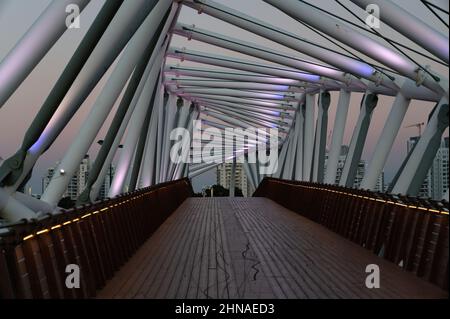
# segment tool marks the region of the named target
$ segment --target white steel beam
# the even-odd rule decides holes
[[[203,78],[226,80],[249,82],[258,83],[263,83],[279,85],[285,85],[298,87],[306,84],[302,81],[285,78],[276,77],[262,74],[230,70],[222,71],[210,68],[193,67],[189,67],[178,65],[166,65],[164,69],[164,73],[172,75],[178,78],[182,76],[189,76]]]
[[[394,2],[389,0],[349,0],[351,1],[365,10],[369,4],[376,4],[382,13],[380,19],[405,36],[444,61],[448,63],[449,61],[448,35],[446,36],[440,33],[422,21]]]
[[[312,165],[313,156],[314,150],[314,128],[315,106],[315,95],[311,94],[307,94],[306,97],[305,109],[304,134],[304,141],[303,152],[304,150],[303,159],[303,181],[311,181]]]
[[[307,61],[302,61],[290,55],[253,43],[215,33],[190,25],[178,23],[173,30],[174,33],[188,38],[218,46],[254,57],[260,58],[265,60],[308,72],[311,73],[298,73],[303,77],[303,81],[326,84],[327,80],[332,85],[338,85],[334,80],[330,82],[329,78],[342,82],[348,82],[348,76],[343,72],[334,68],[331,68],[325,65],[321,65]],[[362,88],[366,88],[364,84],[360,83]],[[353,80],[358,81],[355,77]],[[321,76],[326,77],[321,79]]]
[[[449,125],[449,106],[447,98],[443,97],[433,111],[424,132],[415,146],[395,185],[392,190],[392,193],[397,194],[405,194],[413,196],[417,196],[421,186],[432,163],[437,151],[440,147],[442,135],[445,130]]]
[[[286,101],[290,101],[296,99],[296,94],[289,92],[285,92],[284,94],[278,93],[280,94],[275,94],[255,92],[240,90],[216,88],[195,88],[187,87],[179,90],[177,93],[198,94],[205,94],[227,96],[231,96],[245,98],[250,98],[267,100]]]
[[[155,157],[156,143],[158,119],[158,108],[154,105],[152,109],[152,115],[147,137],[148,144],[147,142],[144,158],[142,170],[141,183],[141,187],[146,187],[154,185],[155,165]]]
[[[232,164],[231,167],[230,185],[229,190],[229,197],[235,197],[235,193],[236,167],[236,158],[233,158]]]
[[[411,100],[406,98],[399,92],[396,97],[391,108],[391,110],[387,118],[383,129],[377,143],[371,160],[369,163],[368,168],[361,182],[360,188],[363,189],[375,190],[378,179],[383,170],[385,164],[394,142],[402,123]]]
[[[124,2],[114,17],[95,48],[90,55],[79,74],[59,106],[56,112],[37,141],[28,151],[24,161],[21,175],[14,184],[5,188],[8,192],[12,193],[16,191],[33,168],[38,159],[52,144],[90,93],[124,47],[153,7],[154,3],[149,1],[142,0],[134,1]]]
[[[328,116],[328,111],[330,103],[330,94],[327,92],[322,92],[319,94],[318,105],[318,112],[315,137],[314,153],[313,170],[312,181],[314,182],[323,183],[324,179],[324,175],[325,155],[327,134]]]
[[[332,139],[330,149],[328,156],[326,171],[326,176],[324,180],[325,184],[335,184],[339,158],[346,124],[349,105],[351,93],[345,89],[341,89],[339,95],[334,124],[333,127]]]
[[[349,147],[348,153],[346,157],[340,180],[338,185],[349,187],[353,186],[358,166],[364,146],[370,124],[372,113],[377,104],[378,98],[377,96],[369,92],[367,92],[362,99],[359,116],[355,126]]]
[[[151,64],[151,70],[145,82],[144,88],[138,100],[130,120],[128,131],[124,143],[124,147],[120,155],[115,174],[109,193],[109,197],[113,197],[123,192],[127,175],[129,171],[133,156],[135,152],[136,145],[138,141],[143,123],[147,112],[150,107],[150,102],[157,80],[164,54],[164,46],[160,49],[155,48],[154,54],[155,58],[150,60]],[[155,93],[157,95],[157,89]]]
[[[353,29],[346,24],[331,16],[324,17],[323,13],[317,9],[302,1],[290,0],[279,1],[275,0],[263,0],[266,2],[279,9],[294,18],[299,19],[316,29],[325,33],[337,40],[357,50],[371,58],[382,63],[392,69],[433,91],[440,95],[446,94],[448,98],[448,82],[442,88],[439,82],[423,73],[416,65],[401,54],[389,48],[375,40]],[[322,49],[324,58],[320,60],[327,62],[353,74],[358,75],[377,83],[376,74],[383,85],[394,88],[394,83],[385,76],[366,63],[344,57],[330,61],[330,54],[326,54],[326,50]],[[448,57],[448,48],[447,50],[447,59]]]
[[[133,36],[111,75],[93,106],[91,111],[74,141],[55,172],[41,199],[51,204],[56,204],[63,194],[78,166],[109,113],[114,103],[129,77],[133,69],[149,44],[154,33],[171,3],[171,0],[159,2],[147,17]]]
[[[178,88],[193,87],[214,88],[230,89],[247,90],[272,91],[290,91],[289,86],[285,85],[269,84],[265,83],[245,82],[223,81],[205,80],[183,79],[171,78],[173,79],[166,80],[165,83],[166,85],[175,84]]]
[[[54,44],[67,29],[66,20],[67,15],[66,8],[70,5],[77,6],[81,12],[89,2],[89,0],[53,0],[6,56],[0,61],[0,109],[8,99],[25,79],[28,75],[52,47]]]
[[[165,130],[163,144],[163,149],[161,167],[161,181],[163,182],[168,181],[168,173],[170,157],[170,149],[171,145],[170,134],[175,125],[175,121],[177,113],[177,97],[174,93],[169,93],[168,102],[166,106],[165,119]]]
[[[296,114],[295,126],[298,126],[297,147],[295,166],[294,179],[299,181],[303,181],[303,164],[304,142],[304,136],[305,106],[304,102],[299,103],[299,108]]]

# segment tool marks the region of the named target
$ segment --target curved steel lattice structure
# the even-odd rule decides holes
[[[380,96],[393,96],[393,101],[360,187],[373,191],[389,155],[412,99],[436,103],[420,138],[399,169],[389,191],[395,194],[417,195],[439,147],[442,136],[448,127],[449,92],[448,77],[448,36],[413,15],[390,0],[355,0],[330,2],[331,7],[326,10],[310,1],[284,0],[264,0],[265,5],[282,12],[330,43],[330,48],[317,41],[286,30],[226,6],[226,1],[196,0],[138,0],[132,1],[108,0],[102,6],[26,132],[22,144],[15,154],[0,163],[0,217],[9,223],[59,212],[57,205],[81,162],[108,116],[114,111],[113,119],[89,175],[86,188],[78,199],[78,204],[94,202],[118,148],[123,143],[109,195],[113,197],[122,193],[185,177],[194,177],[226,161],[242,161],[249,181],[255,189],[265,175],[296,181],[335,184],[340,152],[352,93],[364,93],[339,181],[340,186],[352,187],[367,137],[372,115]],[[83,11],[89,0],[54,0],[0,63],[0,108],[66,30],[67,5],[73,4]],[[70,143],[41,198],[36,199],[19,191],[28,180],[36,161],[49,149],[111,65],[112,71],[94,103],[86,120]],[[183,5],[264,38],[273,45],[255,43],[237,34],[233,37],[179,22],[178,17]],[[172,35],[214,46],[214,50],[234,54],[212,53],[173,46]],[[255,153],[277,153],[277,170],[264,173],[260,163],[249,160]],[[214,132],[224,136],[229,128],[241,128],[233,133],[236,143],[207,141],[205,136]],[[377,23],[388,26],[392,32],[412,42],[409,47],[388,37],[377,27]],[[374,5],[380,10],[379,19],[366,24],[366,9]],[[206,159],[189,150],[203,147],[220,151]],[[337,96],[337,109],[332,127],[328,128],[328,109]],[[351,21],[333,13],[333,6],[347,8],[353,16]],[[174,145],[182,146],[179,161],[173,161]],[[329,141],[328,158],[325,170],[327,137]],[[360,6],[361,17],[353,13]],[[198,119],[202,119],[203,127],[197,127]],[[448,200],[448,190],[444,196]]]

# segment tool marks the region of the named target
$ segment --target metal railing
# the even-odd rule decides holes
[[[164,183],[118,196],[114,198],[69,210],[38,220],[10,225],[0,233],[0,298],[85,298],[94,297],[96,293],[146,240],[183,201],[193,193],[189,178]],[[66,282],[68,274],[66,267],[72,264],[78,265],[80,272],[80,288],[68,288]]]
[[[448,291],[449,228],[449,214],[448,203],[419,198],[367,191],[331,185],[293,181],[270,178],[265,178],[261,183],[253,196],[270,198],[281,205],[324,226],[406,270]]]

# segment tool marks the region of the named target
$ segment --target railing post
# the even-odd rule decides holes
[[[17,298],[18,294],[17,287],[14,286],[14,278],[17,278],[14,273],[16,272],[15,267],[11,267],[14,263],[11,257],[13,256],[11,247],[2,247],[0,250],[0,278],[3,278],[0,281],[0,299],[10,299]]]

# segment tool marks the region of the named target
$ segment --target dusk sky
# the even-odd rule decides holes
[[[20,146],[24,133],[39,109],[97,13],[105,0],[92,0],[81,15],[81,29],[69,29],[61,38],[0,110],[0,156],[4,159],[12,155]],[[0,0],[0,60],[4,57],[51,1],[47,0]],[[45,175],[46,169],[62,158],[67,150],[110,73],[108,72],[103,78],[50,149],[41,157],[36,166],[30,182],[34,193],[41,193],[41,178]],[[283,13],[260,0],[216,0],[216,1],[289,31],[331,47],[336,48],[324,39],[313,33]],[[409,137],[419,134],[417,128],[405,128],[404,126],[420,122],[425,122],[434,103],[419,101],[412,101],[385,167],[386,180],[390,181],[406,155],[406,142]],[[301,54],[204,14],[199,14],[190,8],[184,7],[178,21],[190,24],[229,36],[240,38],[273,48],[303,58],[312,59]],[[380,95],[378,105],[375,110],[362,158],[369,161],[390,109],[394,98]],[[439,31],[448,35],[448,29],[418,0],[399,0],[410,12]],[[260,60],[198,42],[174,36],[171,45],[197,50],[231,55],[236,57],[258,61]],[[352,96],[343,144],[348,144],[358,115],[362,93],[354,93]],[[332,11],[354,22],[359,22],[333,1],[323,0],[313,2],[319,6]],[[384,35],[419,50],[420,48],[385,25],[379,31]],[[432,69],[448,78],[448,69],[422,57],[412,54],[410,55],[423,65],[429,64]],[[205,184],[215,183],[215,172],[213,171],[194,179],[194,185],[197,191]],[[331,132],[338,97],[338,93],[333,93],[329,113],[329,132]],[[115,110],[113,110],[98,135],[96,140],[104,137]],[[353,11],[362,15],[363,11],[348,1],[342,1]],[[99,148],[95,143],[88,152],[93,160]],[[442,6],[448,7],[448,1],[434,1]],[[168,59],[167,63],[175,64],[180,61]],[[184,61],[183,65],[194,65]],[[444,134],[448,136],[448,129]],[[331,140],[329,136],[327,143]]]

